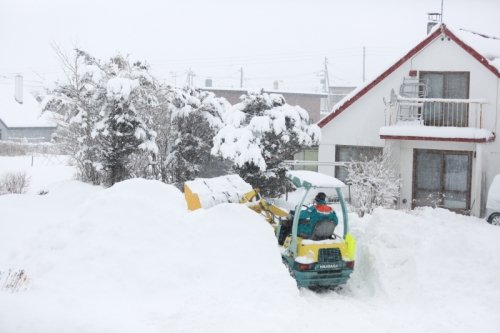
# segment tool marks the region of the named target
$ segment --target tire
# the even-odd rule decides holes
[[[488,222],[489,223],[493,225],[500,226],[500,213],[495,212],[490,215],[487,220]]]

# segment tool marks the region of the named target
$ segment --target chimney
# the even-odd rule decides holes
[[[279,81],[274,81],[273,84],[273,89],[277,91],[278,89],[279,91]]]
[[[205,81],[205,87],[212,87],[213,83],[213,82],[211,78],[207,78]]]
[[[428,17],[427,30],[427,34],[429,34],[433,27],[440,23],[441,23],[441,13],[437,13],[433,12],[434,13],[427,13]]]
[[[19,104],[23,104],[23,76],[21,75],[16,75],[15,78],[15,99]]]

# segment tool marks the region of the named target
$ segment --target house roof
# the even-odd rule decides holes
[[[366,83],[354,90],[335,105],[330,113],[323,118],[318,123],[318,127],[323,127],[363,96],[374,87],[416,54],[429,45],[430,43],[443,34],[452,40],[482,64],[495,75],[500,79],[500,43],[494,38],[485,38],[475,33],[463,30],[459,33],[451,31],[444,23],[435,27],[428,36],[414,47],[400,59],[373,80]],[[497,43],[494,46],[492,41]],[[490,39],[486,41],[481,39]],[[481,50],[482,54],[477,51]]]
[[[309,95],[323,97],[327,97],[329,93],[323,92],[319,92],[297,91],[291,91],[277,90],[273,90],[263,89],[264,93],[286,94],[305,95]],[[242,94],[246,94],[253,91],[259,91],[261,90],[256,90],[240,88],[235,88],[213,87],[202,87],[199,89],[209,91],[220,91],[237,92],[241,92]]]
[[[56,127],[56,124],[46,117],[42,117],[41,107],[34,97],[26,90],[23,91],[23,103],[21,104],[16,101],[14,95],[14,85],[0,85],[0,121],[4,123],[4,125],[10,128]]]

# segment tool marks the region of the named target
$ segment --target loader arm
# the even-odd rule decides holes
[[[275,224],[279,221],[275,220],[281,218],[288,216],[288,212],[270,203],[265,199],[260,196],[260,190],[256,188],[244,194],[240,202],[247,205],[251,209],[265,216],[267,222],[271,224]]]

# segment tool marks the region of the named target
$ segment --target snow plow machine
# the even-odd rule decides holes
[[[296,280],[298,286],[315,290],[333,289],[346,283],[354,269],[355,255],[355,238],[349,233],[347,208],[342,191],[346,184],[333,177],[310,171],[296,170],[288,172],[287,177],[297,189],[289,198],[294,198],[295,206],[288,204],[290,201],[275,199],[284,206],[290,206],[296,209],[288,210],[280,207],[261,197],[258,189],[254,189],[237,175],[229,175],[215,178],[197,179],[184,183],[184,194],[189,210],[211,207],[221,203],[242,203],[263,216],[273,229],[280,247],[283,262],[288,268],[292,277]],[[321,236],[317,237],[317,233],[313,230],[314,237],[306,237],[298,233],[299,225],[309,221],[300,219],[300,213],[295,213],[307,208],[306,203],[310,203],[311,194],[313,198],[317,191],[327,192],[328,203],[336,212],[339,221],[336,228],[320,232]],[[315,226],[319,227],[320,223]]]

